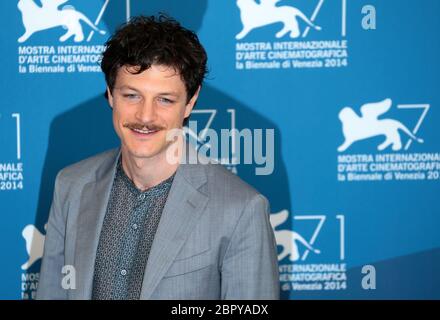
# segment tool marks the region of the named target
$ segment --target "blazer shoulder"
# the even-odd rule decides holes
[[[60,180],[64,182],[81,181],[89,181],[95,178],[96,173],[104,164],[106,167],[110,167],[116,159],[116,157],[119,152],[119,148],[114,149],[108,150],[93,156],[87,158],[63,168],[57,175],[57,180]]]
[[[241,203],[248,203],[251,199],[260,197],[264,200],[267,200],[263,195],[252,186],[230,171],[220,164],[209,164],[204,166],[207,174],[210,191],[211,194],[224,194],[227,199],[233,200],[235,199]]]

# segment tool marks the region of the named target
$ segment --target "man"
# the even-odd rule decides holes
[[[278,299],[279,287],[276,245],[269,219],[269,205],[267,200],[251,187],[218,164],[194,163],[198,156],[179,135],[170,137],[170,133],[181,130],[197,100],[206,71],[206,54],[196,35],[169,17],[138,17],[118,30],[107,42],[101,65],[107,84],[107,97],[113,112],[113,125],[121,141],[121,147],[79,162],[60,171],[56,179],[54,196],[49,219],[37,299]]]

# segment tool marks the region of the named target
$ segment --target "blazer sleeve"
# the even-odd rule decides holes
[[[67,290],[63,289],[61,284],[63,275],[62,273],[62,269],[64,265],[64,247],[66,227],[66,219],[65,214],[63,214],[60,198],[60,193],[62,190],[61,174],[58,174],[56,179],[53,199],[50,211],[44,247],[44,251],[40,273],[39,283],[37,290],[37,300],[46,300],[50,299],[56,300],[67,299]]]
[[[268,200],[263,196],[257,193],[249,202],[244,209],[234,231],[224,257],[221,269],[221,298],[230,300],[235,299],[279,299],[280,290],[279,287],[279,276],[276,243],[273,231],[269,218],[270,210]]]

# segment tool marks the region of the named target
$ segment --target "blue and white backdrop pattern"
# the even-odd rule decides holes
[[[113,131],[110,110],[103,95],[105,84],[98,65],[104,42],[117,26],[133,15],[166,12],[197,32],[208,52],[210,73],[192,118],[197,121],[197,132],[189,131],[200,148],[210,143],[203,129],[262,129],[275,135],[258,135],[264,145],[273,143],[273,168],[262,161],[264,153],[246,163],[236,161],[245,145],[231,145],[231,156],[222,160],[224,165],[265,194],[271,202],[271,219],[278,245],[281,289],[283,299],[335,299],[440,298],[440,251],[438,194],[440,190],[440,142],[436,121],[440,119],[440,73],[439,0],[226,0],[222,1],[206,0],[17,0],[0,2],[2,62],[0,120],[0,244],[2,256],[0,271],[0,299],[33,299],[37,287],[47,219],[56,173],[65,166],[117,145],[119,141]],[[266,166],[271,175],[258,175],[256,169]],[[246,147],[257,147],[258,142],[246,141]]]

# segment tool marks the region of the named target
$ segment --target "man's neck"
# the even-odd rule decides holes
[[[143,191],[148,189],[157,185],[171,176],[175,173],[180,163],[170,164],[165,157],[165,152],[159,154],[151,158],[143,158],[133,157],[126,149],[122,148],[122,167],[125,173],[133,182],[138,189]]]

